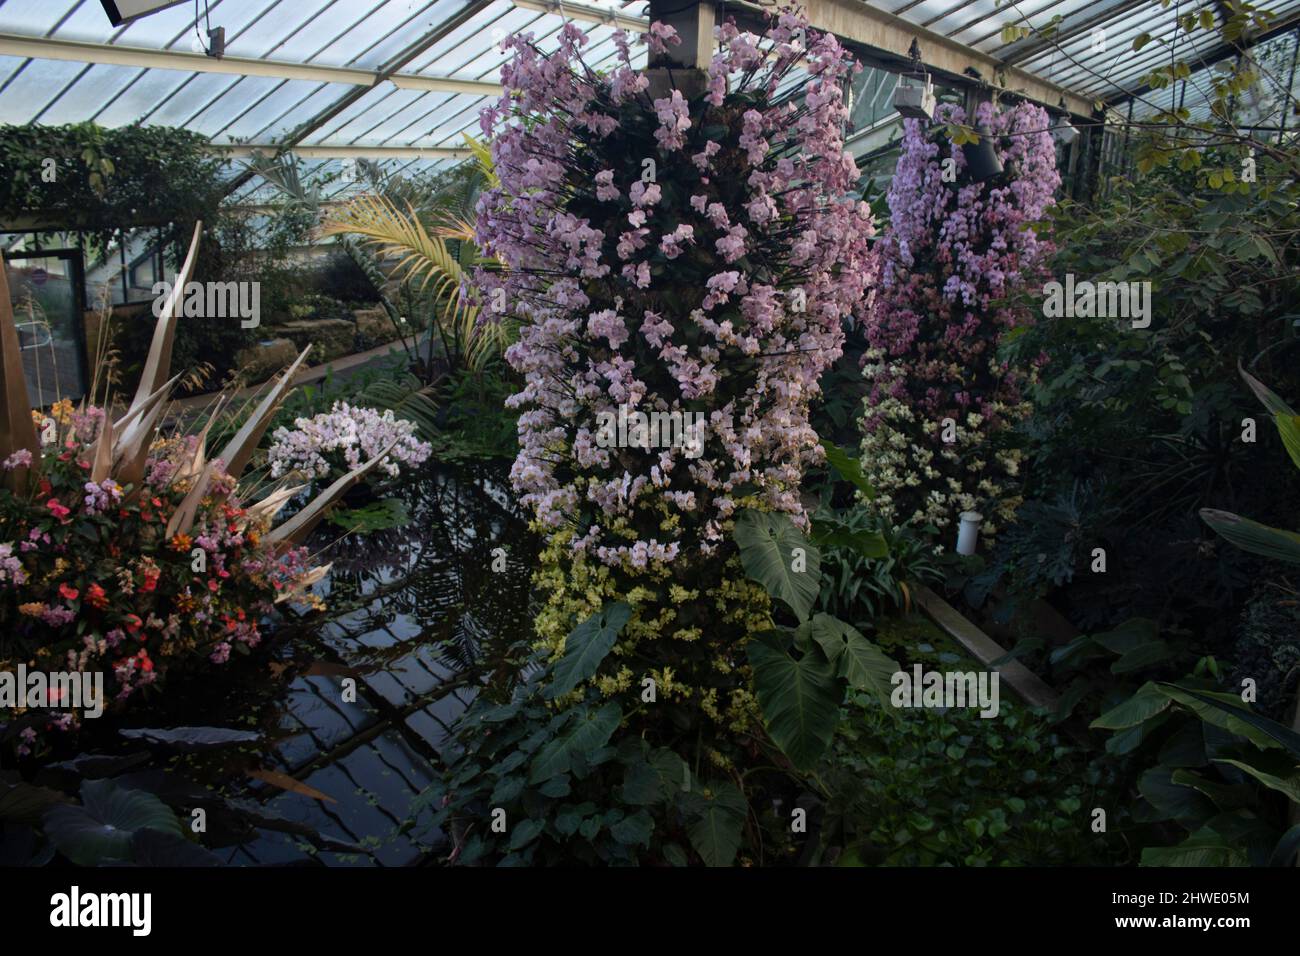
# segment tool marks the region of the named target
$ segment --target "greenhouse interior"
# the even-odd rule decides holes
[[[0,42],[0,864],[58,872],[87,867],[494,867],[1215,868],[1296,867],[1300,835],[1300,0],[727,0],[1,0]]]

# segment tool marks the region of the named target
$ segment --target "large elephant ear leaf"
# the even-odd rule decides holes
[[[1232,513],[1213,509],[1201,509],[1200,516],[1216,532],[1230,543],[1245,551],[1278,561],[1300,564],[1300,534],[1267,526]]]
[[[745,509],[736,519],[733,535],[739,548],[742,565],[747,575],[765,588],[771,596],[787,604],[801,622],[806,621],[820,590],[820,553],[794,525],[788,516]]]
[[[578,625],[566,638],[564,654],[553,668],[553,680],[546,693],[547,698],[554,699],[572,691],[579,683],[592,677],[601,663],[613,647],[618,636],[631,616],[631,608],[626,602],[617,602],[605,606]]]
[[[898,665],[850,624],[828,614],[818,613],[811,623],[812,638],[836,667],[837,673],[855,689],[873,694],[883,704],[888,704],[891,694],[893,675],[899,671]]]
[[[182,837],[181,825],[169,807],[152,794],[122,788],[109,779],[84,781],[81,788],[82,806],[56,805],[45,814],[44,827],[46,834],[64,856],[77,865],[92,866],[113,861],[130,861],[133,857],[133,835],[146,828]]]
[[[754,682],[761,710],[772,739],[798,769],[811,769],[829,746],[839,717],[839,708],[843,698],[842,686],[836,676],[836,667],[819,652],[805,653],[798,661],[788,653],[780,632],[769,632],[752,638],[747,646],[749,660],[754,672]]]
[[[730,867],[741,845],[743,828],[748,808],[743,794],[738,787],[728,781],[712,781],[705,787],[693,791],[684,802],[685,808],[697,816],[688,829],[688,836],[692,845],[708,867]]]

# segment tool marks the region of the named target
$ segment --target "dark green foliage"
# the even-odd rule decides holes
[[[673,749],[618,732],[625,717],[618,702],[604,700],[588,685],[580,700],[557,711],[545,701],[571,692],[582,675],[594,672],[628,618],[626,605],[614,604],[593,615],[569,636],[570,646],[558,663],[547,663],[533,655],[520,671],[527,675],[506,691],[507,700],[494,700],[490,688],[483,690],[454,728],[454,744],[443,776],[422,794],[412,812],[414,818],[426,806],[434,807],[433,823],[449,831],[454,846],[449,861],[465,865],[685,865],[690,862],[730,866],[740,849],[748,805],[737,786],[725,778],[704,781]]]
[[[1237,639],[1233,649],[1232,685],[1239,686],[1242,679],[1250,678],[1256,681],[1258,691],[1257,708],[1260,712],[1275,719],[1283,720],[1296,699],[1297,683],[1300,678],[1300,602],[1293,591],[1289,593],[1278,585],[1269,584],[1260,587],[1247,605],[1237,627]]]
[[[380,301],[380,290],[369,273],[344,250],[334,250],[316,263],[308,280],[318,295],[350,305],[369,305]]]
[[[1081,750],[1052,729],[1047,721],[1003,699],[998,720],[980,719],[977,711],[917,709],[895,713],[865,695],[853,695],[822,777],[830,794],[823,823],[823,840],[846,847],[841,864],[987,866],[1101,865],[1115,861],[1115,842],[1091,832],[1089,813],[1106,781],[1099,766],[1085,766]]]
[[[1130,180],[1118,179],[1092,208],[1068,201],[1056,209],[1054,228],[1061,251],[1052,270],[1058,280],[1071,273],[1080,281],[1151,281],[1152,324],[1145,329],[1111,318],[1043,319],[1004,345],[1012,362],[1046,356],[1039,383],[1029,391],[1036,413],[1024,425],[1028,457],[1024,525],[1067,522],[1077,533],[1069,551],[1033,543],[1037,531],[1003,551],[1013,590],[1042,594],[1076,572],[1061,609],[1080,625],[1105,627],[1129,615],[1171,615],[1194,624],[1224,648],[1234,612],[1248,592],[1251,572],[1261,564],[1217,542],[1195,515],[1205,506],[1247,515],[1263,523],[1288,527],[1300,487],[1278,440],[1236,372],[1239,362],[1284,394],[1300,394],[1299,327],[1300,275],[1300,186],[1269,158],[1260,158],[1258,183],[1246,190],[1219,191],[1198,183],[1196,174],[1171,167]],[[1081,575],[1079,557],[1106,546],[1110,565],[1106,575]],[[1257,442],[1242,442],[1245,418],[1257,420]],[[1047,576],[1036,554],[1047,554]]]
[[[31,218],[40,227],[84,232],[91,252],[101,255],[120,230],[145,225],[163,227],[171,243],[187,242],[196,220],[212,221],[223,193],[218,177],[221,163],[210,156],[207,137],[183,129],[135,125],[110,129],[82,123],[62,126],[29,125],[0,127],[0,220],[10,224]],[[53,183],[46,172],[45,159],[54,159]]]
[[[978,709],[897,709],[863,694],[850,694],[833,746],[817,773],[817,791],[824,805],[820,821],[822,853],[829,862],[834,847],[843,849],[835,860],[840,865],[932,865],[971,866],[1112,864],[1122,862],[1127,849],[1121,839],[1094,833],[1090,828],[1092,807],[1112,805],[1115,785],[1113,768],[1089,755],[1042,714],[1030,710],[1011,697],[1003,685],[997,719],[980,718]],[[909,668],[917,663],[930,670],[975,667],[958,645],[920,614],[882,619],[873,635],[876,645]]]
[[[814,517],[814,528],[818,529],[832,519],[838,527],[856,535],[879,534],[885,554],[868,557],[860,548],[842,543],[839,537],[819,540],[822,572],[820,606],[838,617],[855,622],[868,621],[910,604],[909,583],[933,584],[943,579],[943,573],[933,552],[933,546],[916,529],[894,528],[871,515],[867,509],[856,505],[838,512],[823,509]]]
[[[1094,701],[1100,714],[1090,726],[1109,733],[1104,750],[1122,763],[1129,793],[1110,810],[1109,827],[1125,831],[1142,850],[1143,865],[1269,865],[1282,846],[1290,801],[1300,802],[1300,735],[1258,713],[1242,699],[1242,685],[1226,682],[1216,658],[1187,651],[1181,636],[1169,641],[1152,620],[1133,619],[1108,632],[1082,636],[1051,654],[1061,685],[1068,674],[1080,675],[1064,688],[1061,719],[1083,699]]]
[[[851,625],[823,612],[812,614],[820,590],[820,550],[801,534],[787,515],[746,510],[738,514],[733,533],[746,574],[764,587],[775,601],[781,601],[798,620],[798,627],[781,627],[750,637],[746,649],[764,722],[773,742],[797,770],[810,770],[829,746],[847,688],[871,692],[883,699],[888,695],[888,681],[897,666]]]

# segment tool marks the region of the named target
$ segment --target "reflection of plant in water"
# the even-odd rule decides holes
[[[405,619],[419,623],[421,643],[442,643],[443,661],[458,672],[493,657],[531,630],[529,572],[537,546],[522,517],[506,495],[503,468],[465,466],[423,472],[418,479],[405,482],[396,491],[409,516],[401,528],[376,531],[361,537],[347,536],[329,544],[326,556],[332,562],[330,603],[332,619],[355,635]],[[319,547],[330,539],[319,531],[315,543]]]

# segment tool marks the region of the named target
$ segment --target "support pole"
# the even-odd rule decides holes
[[[650,67],[665,66],[674,68],[705,69],[710,63],[713,53],[713,34],[716,18],[716,10],[711,2],[699,2],[684,5],[683,0],[650,0],[648,15],[650,22],[662,22],[674,28],[681,41],[680,45],[670,46],[667,54],[651,63]]]
[[[707,87],[705,69],[711,61],[714,47],[713,34],[717,11],[711,2],[700,2],[684,5],[682,0],[650,0],[648,16],[651,23],[660,22],[673,27],[681,41],[679,45],[669,45],[666,52],[651,59],[645,72],[650,82],[648,93],[654,98],[668,97],[675,88],[688,98],[703,93]]]

